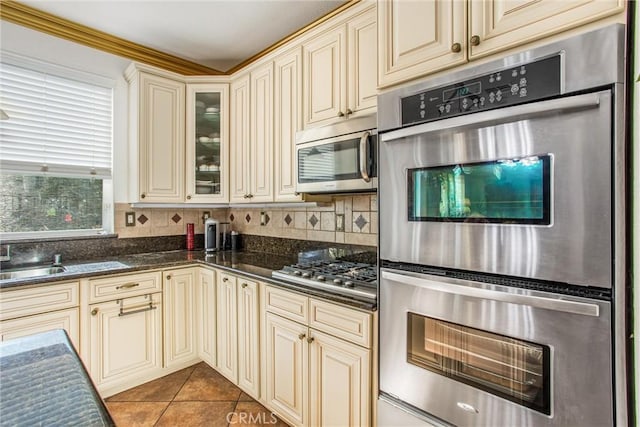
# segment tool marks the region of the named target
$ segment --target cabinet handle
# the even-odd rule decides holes
[[[343,117],[346,115],[341,111],[339,111],[337,115],[339,117]]]
[[[166,279],[169,280],[171,280],[172,276],[171,275],[167,275]]]
[[[245,284],[244,281],[241,285],[242,288],[246,288],[248,286],[246,282]]]
[[[139,286],[139,283],[129,283],[122,285],[115,288],[116,290],[121,289],[128,289],[133,288]]]
[[[353,111],[351,109],[347,109],[346,114],[347,116],[353,114]]]
[[[141,194],[141,199],[144,199],[146,196],[146,194],[144,193]]]
[[[476,35],[475,35],[470,38],[470,44],[473,46],[478,46],[480,43],[480,37]]]
[[[191,195],[187,195],[186,199],[189,200],[191,200],[192,196]]]
[[[226,277],[223,277],[223,282],[227,282],[230,280]]]
[[[312,343],[315,339],[314,337],[308,337],[307,340],[308,343]]]
[[[98,308],[94,308],[91,312],[92,317],[93,316],[96,316],[99,310]]]
[[[454,43],[451,47],[451,51],[454,53],[458,53],[461,52],[462,48],[460,43]]]
[[[301,341],[302,340],[306,337],[306,334],[302,333],[301,334],[300,333],[298,337]]]
[[[246,193],[244,196],[245,199],[248,199],[249,197],[248,193],[247,195]]]

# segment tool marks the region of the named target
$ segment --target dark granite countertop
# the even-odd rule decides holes
[[[192,251],[179,250],[175,251],[157,252],[104,258],[64,264],[66,272],[28,278],[0,280],[0,289],[4,289],[30,285],[43,284],[109,274],[128,273],[152,269],[167,269],[181,267],[189,265],[206,265],[225,270],[264,282],[317,297],[367,310],[374,310],[378,307],[375,303],[359,300],[354,297],[337,295],[323,290],[285,282],[271,278],[271,272],[297,262],[297,256],[277,255],[260,252],[238,251],[240,252],[225,251],[206,256],[203,250]]]
[[[64,330],[56,330],[7,341],[0,343],[0,418],[2,425],[23,426],[53,425],[58,426],[116,426],[78,357]]]

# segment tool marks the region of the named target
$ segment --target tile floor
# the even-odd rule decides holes
[[[188,427],[205,426],[209,427],[228,426],[248,427],[265,425],[277,427],[286,427],[287,424],[278,419],[268,410],[203,362],[120,393],[105,399],[108,408],[118,427],[168,426],[173,427],[183,426]]]

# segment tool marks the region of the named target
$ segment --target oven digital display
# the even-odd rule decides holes
[[[528,224],[547,225],[551,224],[551,172],[551,155],[535,155],[520,158],[504,159],[479,163],[458,164],[414,169],[408,170],[408,221],[415,221]]]
[[[465,97],[471,95],[481,95],[481,83],[479,82],[469,84],[458,87],[447,89],[443,91],[443,102],[445,102]]]

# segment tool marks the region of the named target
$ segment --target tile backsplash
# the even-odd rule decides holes
[[[186,234],[186,223],[195,223],[195,233],[204,233],[204,227],[202,218],[205,211],[209,211],[212,217],[221,222],[229,222],[232,229],[242,234],[339,243],[370,246],[376,246],[378,229],[377,195],[350,195],[333,197],[331,202],[315,207],[242,208],[238,207],[219,209],[199,209],[177,208],[166,209],[152,208],[134,209],[128,204],[116,204],[115,217],[115,231],[121,238],[134,237],[162,236]],[[126,212],[134,213],[135,226],[126,226]],[[342,219],[343,231],[336,229],[337,219]]]

